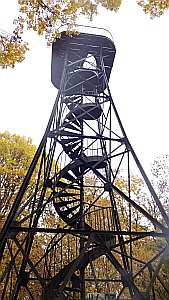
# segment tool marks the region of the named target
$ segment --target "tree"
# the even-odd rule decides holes
[[[151,170],[153,177],[153,183],[156,190],[157,190],[158,196],[160,200],[164,206],[169,216],[169,180],[168,182],[169,174],[169,155],[164,155],[166,156],[160,156],[156,158],[151,166]]]
[[[155,17],[159,17],[164,14],[164,13],[169,7],[169,1],[167,0],[162,0],[158,1],[154,0],[142,0],[138,1],[138,6],[139,4],[142,8],[143,6],[143,10],[146,14],[148,13],[152,19]]]
[[[9,132],[5,132],[0,134],[0,196],[1,200],[0,207],[0,219],[2,224],[4,222],[11,208],[19,189],[22,182],[25,176],[36,150],[36,146],[33,145],[31,138],[25,139],[27,138],[14,134],[10,134]],[[32,178],[28,188],[26,197],[29,197],[33,189],[36,178],[36,171]]]
[[[14,30],[13,35],[9,34],[2,30],[0,30],[0,66],[3,68],[14,67],[15,65],[15,63],[22,62],[25,58],[25,54],[28,49],[29,51],[28,44],[24,42],[23,42],[21,38],[17,35],[15,31]]]
[[[163,156],[159,156],[155,159],[151,165],[152,181],[153,184],[158,196],[166,211],[169,216],[169,155],[165,155]],[[169,255],[166,257],[162,266],[161,273],[162,276],[167,285],[169,286]],[[159,211],[154,202],[152,198],[149,202],[150,209],[153,213],[155,217],[161,221],[159,217]],[[155,248],[160,247],[162,246],[163,242],[160,238],[156,238],[155,241]],[[162,292],[159,285],[158,294],[159,292],[159,298],[162,298],[162,294],[164,299],[169,299],[165,294],[163,296],[163,290]]]
[[[0,207],[0,227],[2,227],[8,215],[13,204],[19,189],[35,153],[36,147],[32,144],[32,140],[30,138],[26,139],[26,138],[19,135],[13,134],[8,133],[10,132],[0,133],[0,200],[1,198]],[[36,172],[31,180],[24,198],[23,201],[30,195],[33,189],[36,178]],[[9,258],[9,253],[5,250],[3,262],[1,265],[3,271]],[[12,252],[15,253],[17,249],[14,243],[10,239],[8,242],[8,248],[12,249]],[[18,256],[16,260],[15,259],[16,267],[19,263],[22,256]],[[23,235],[18,238],[22,241]],[[37,254],[38,249],[36,249]],[[24,297],[21,298],[24,299]]]
[[[14,67],[15,63],[23,61],[25,57],[25,53],[28,49],[28,44],[21,41],[21,37],[25,29],[32,29],[40,35],[44,35],[47,40],[47,44],[50,45],[55,39],[60,37],[60,29],[63,25],[68,35],[72,35],[72,31],[76,24],[78,15],[83,15],[92,20],[95,15],[98,14],[98,6],[100,5],[109,10],[117,12],[121,5],[122,0],[97,0],[93,1],[87,0],[68,0],[64,1],[60,0],[56,1],[50,0],[18,0],[19,8],[19,17],[13,22],[16,26],[12,35],[1,32],[0,49],[1,47],[0,66],[3,68]],[[136,0],[139,6],[143,7],[143,12],[150,14],[150,18],[159,17],[169,8],[169,0],[163,0],[159,1],[153,0],[142,0],[140,1]]]
[[[0,133],[0,227],[4,227],[3,226],[15,200],[17,194],[28,170],[37,148],[32,143],[32,139],[23,137],[22,136],[6,132],[4,133]],[[30,256],[34,264],[41,257],[43,256],[51,238],[44,233],[35,236]],[[2,274],[8,264],[10,254],[13,258],[17,253],[18,249],[12,238],[7,240],[7,246],[4,252],[1,267]],[[38,166],[37,166],[30,181],[25,195],[22,200],[22,205],[26,202],[32,194],[34,190],[36,181],[38,177]],[[53,226],[53,222],[57,222],[55,215],[50,209],[50,206],[47,206],[45,212],[42,216],[41,221],[43,227],[50,221],[51,226]],[[30,282],[29,285],[33,291],[36,299],[40,299],[41,291],[37,282]],[[27,204],[27,210],[22,212],[20,218],[25,219],[24,225],[27,225],[27,217],[31,212],[31,201],[29,206]],[[21,252],[15,257],[15,268],[19,269],[22,258]],[[24,287],[21,291],[18,299],[28,299],[25,295],[25,291]],[[21,244],[25,237],[25,233],[18,233],[18,240]],[[40,273],[43,273],[44,264],[39,264],[37,268]],[[14,284],[16,278],[15,274],[11,278]],[[0,296],[4,286],[4,281],[1,286]],[[18,218],[16,222],[21,221]],[[9,299],[7,295],[5,300]],[[10,271],[13,275],[13,270]]]
[[[151,172],[152,176],[151,181],[160,201],[164,207],[167,214],[169,215],[169,184],[168,180],[169,176],[169,155],[164,155],[166,156],[159,156],[155,159],[151,165]],[[161,218],[161,216],[159,212],[159,209],[156,204],[152,196],[151,198],[147,199],[148,207],[149,212],[156,218],[160,221],[163,221],[159,218]]]

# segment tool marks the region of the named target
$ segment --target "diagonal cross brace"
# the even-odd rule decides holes
[[[80,254],[74,262],[72,266],[66,276],[61,285],[62,286],[60,286],[58,291],[61,292],[63,291],[70,278],[73,274],[77,267],[79,263],[83,257],[88,247],[92,241],[92,239],[93,235],[92,234],[86,243]]]
[[[39,281],[43,287],[45,289],[46,289],[46,285],[44,281],[35,267],[32,262],[29,258],[27,254],[26,254],[24,250],[17,239],[18,238],[14,238],[14,241],[17,246],[21,252],[23,256],[29,265],[31,269],[34,273],[35,275],[39,280]]]
[[[105,250],[106,255],[110,261],[121,275],[127,283],[134,291],[135,295],[137,295],[137,299],[140,300],[145,300],[145,298],[142,294],[138,289],[129,275],[126,271],[121,265],[109,249],[104,242],[101,237],[97,234],[97,238],[100,243]]]

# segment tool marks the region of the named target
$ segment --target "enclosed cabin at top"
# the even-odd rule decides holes
[[[79,26],[77,29],[80,33],[76,35],[74,33],[71,38],[64,32],[61,33],[61,38],[57,39],[57,41],[53,43],[52,52],[52,82],[57,89],[60,89],[65,96],[78,95],[97,95],[104,92],[106,85],[106,81],[109,81],[110,74],[112,69],[116,51],[114,43],[111,34],[107,30],[90,27]]]

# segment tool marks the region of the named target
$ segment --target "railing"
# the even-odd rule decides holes
[[[87,223],[92,229],[97,230],[106,231],[110,232],[115,230],[115,226],[113,212],[112,207],[104,207],[92,205],[88,210],[86,214],[85,215],[85,223]]]
[[[76,234],[69,234],[59,233],[52,238],[47,248],[45,259],[45,264],[44,277],[47,279],[54,277],[64,266],[69,264],[79,256],[80,252],[80,236]],[[94,205],[90,207],[85,215],[85,222],[95,230],[107,231],[108,232],[100,235],[105,242],[109,242],[109,247],[114,246],[116,242],[115,236],[112,236],[111,231],[114,231],[115,229],[113,214],[112,207],[103,207]],[[70,227],[68,226],[72,224],[70,224],[64,227],[65,229]]]
[[[48,279],[52,278],[66,265],[67,265],[78,257],[80,253],[80,238],[79,236],[67,234],[59,233],[53,238],[51,240],[47,248],[46,254],[45,257],[45,264],[44,275],[46,279]]]
[[[86,139],[85,138],[83,151],[84,153],[87,157],[92,156],[101,156],[103,155],[103,151],[100,144],[100,140],[96,140],[91,138],[92,139],[87,138],[89,139]]]
[[[103,28],[96,27],[92,27],[83,25],[78,25],[75,27],[73,27],[72,31],[74,30],[81,33],[91,34],[96,35],[108,37],[111,41],[113,41],[113,37],[109,31]],[[66,31],[67,29],[67,27],[65,26],[61,26],[60,28],[60,32]]]

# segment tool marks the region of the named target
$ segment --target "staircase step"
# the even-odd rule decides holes
[[[71,98],[71,96],[64,98],[63,102],[67,104],[69,103],[73,104],[79,102],[80,101],[81,103],[81,96],[77,95],[78,96],[72,96]]]
[[[77,119],[77,117],[73,114],[68,115],[70,114],[68,114],[65,119],[67,121],[68,119],[68,123],[70,121],[77,126],[80,127],[80,123]]]
[[[64,218],[65,217],[66,217],[80,206],[80,204],[79,204],[75,206],[70,208],[71,209],[69,209],[62,211],[59,212],[59,215]]]
[[[81,146],[80,146],[75,150],[74,151],[73,147],[67,147],[70,149],[68,149],[65,147],[63,147],[63,150],[68,154],[71,159],[76,159],[78,154],[79,156],[80,154]]]
[[[67,146],[62,146],[64,151],[71,159],[75,159],[76,157],[76,155],[74,151],[73,150],[73,144],[72,146],[66,147]]]
[[[78,196],[80,195],[75,193],[63,192],[65,193],[60,193],[58,197],[71,197]]]
[[[81,145],[73,151],[75,153],[73,154],[79,155],[81,148],[82,148]]]
[[[78,212],[70,218],[69,219],[67,222],[67,224],[69,224],[73,226],[74,227],[76,227],[76,223],[72,224],[73,222],[74,221],[81,217],[81,216],[80,212]],[[79,229],[79,226],[78,227]]]
[[[62,127],[65,127],[71,129],[75,131],[80,131],[81,129],[76,127],[71,124],[70,123],[70,122],[63,121],[65,122],[62,124]]]
[[[71,170],[77,178],[78,177],[82,174],[81,173],[79,167],[75,167],[72,169]]]
[[[105,161],[99,162],[100,161],[96,162],[98,161],[92,161],[87,163],[92,167],[97,168],[95,169],[100,169],[106,167],[107,163]],[[84,172],[88,167],[88,166],[84,164],[84,165],[81,166],[81,171]]]
[[[73,122],[73,119],[76,118],[81,121],[84,120],[82,119],[89,120],[98,119],[100,116],[102,111],[100,105],[99,105],[95,103],[85,103],[87,104],[83,104],[76,106],[72,111],[68,112],[70,113],[65,117],[69,120]]]
[[[78,137],[76,138],[62,139],[61,138],[61,142],[65,144],[65,145],[68,144],[72,143],[77,142],[76,144],[80,143],[79,142],[79,138]]]
[[[74,160],[77,156],[78,155],[80,154],[81,146],[80,146],[76,149],[74,151],[74,148],[78,145],[79,141],[78,143],[66,146],[63,146],[62,144],[63,149],[68,156],[72,159]]]
[[[58,181],[55,185],[56,187],[67,188],[67,186],[69,185],[67,183],[60,181]],[[70,189],[79,190],[80,188],[76,186],[72,185],[68,187],[68,189]]]
[[[62,177],[68,180],[72,181],[76,180],[75,179],[72,175],[67,172],[66,173],[62,175]]]
[[[69,110],[73,110],[75,107],[76,106],[80,104],[81,103],[81,99],[77,101],[72,103],[71,102],[68,104],[67,105],[69,109]]]
[[[72,177],[74,176],[70,174],[69,171],[72,171],[73,174],[77,174],[75,176],[79,177],[83,172],[92,166],[97,169],[100,169],[106,167],[107,163],[107,161],[103,161],[104,157],[100,156],[84,156],[82,157],[83,161],[79,160],[81,159],[76,159],[75,161],[70,163],[64,168],[62,170],[58,179],[64,178],[69,180],[72,181],[76,180],[78,178]]]
[[[58,202],[54,202],[54,206],[56,210],[60,208],[61,207],[63,207],[69,204],[76,203],[74,202],[80,201],[78,199],[76,200],[66,201]]]

